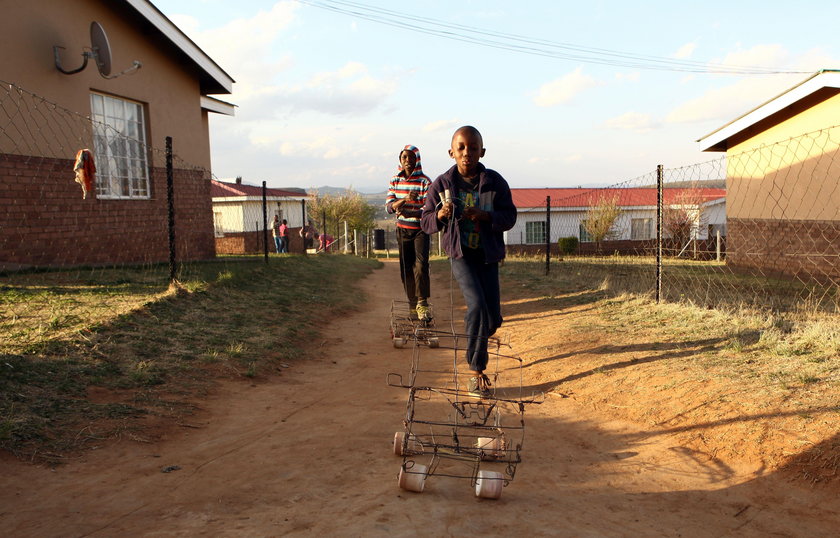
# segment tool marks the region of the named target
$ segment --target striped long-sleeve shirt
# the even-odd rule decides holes
[[[406,178],[405,173],[402,169],[391,178],[385,205],[389,214],[397,213],[393,208],[393,203],[404,198],[406,201],[397,215],[397,226],[405,229],[420,230],[420,218],[427,191],[432,181],[422,172],[419,149],[412,145],[408,145],[403,149],[411,151],[416,155],[416,163],[411,175]]]

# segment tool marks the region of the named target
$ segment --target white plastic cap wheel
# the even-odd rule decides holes
[[[427,466],[414,463],[407,471],[405,463],[401,468],[399,476],[399,487],[405,490],[420,493],[423,491],[425,483],[427,468]]]
[[[491,499],[496,499],[500,498],[504,482],[502,473],[491,471],[479,470],[475,488],[475,493],[477,497]]]

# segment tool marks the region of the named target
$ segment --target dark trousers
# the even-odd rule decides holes
[[[467,336],[466,358],[471,370],[481,372],[486,369],[488,362],[488,340],[502,324],[498,263],[487,263],[473,256],[451,260],[453,274],[462,292],[467,309],[464,319],[465,329]]]
[[[397,227],[396,231],[399,254],[401,277],[408,301],[412,304],[416,304],[418,299],[428,299],[430,292],[429,261],[430,237],[421,230],[410,230]]]

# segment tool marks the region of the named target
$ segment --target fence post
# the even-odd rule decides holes
[[[345,219],[344,224],[344,235],[345,239],[344,250],[344,254],[348,254],[350,252],[349,231],[348,223]]]
[[[169,274],[170,282],[176,281],[177,269],[176,248],[175,225],[174,200],[174,177],[172,149],[172,137],[168,135],[165,139],[167,194],[168,214],[169,262]]]
[[[326,209],[322,213],[322,224],[319,237],[322,233],[325,237],[327,233],[327,220]],[[316,247],[316,253],[318,248],[320,248],[320,237],[315,238],[318,242],[318,247]],[[326,237],[324,239],[324,244],[326,247]],[[325,247],[324,252],[327,252]]]
[[[720,262],[721,260],[721,236],[720,229],[716,229],[716,261]]]
[[[657,166],[657,199],[656,244],[656,271],[655,294],[656,303],[659,304],[661,297],[662,248],[663,203],[663,167],[661,164]]]
[[[262,199],[263,221],[263,236],[264,258],[266,263],[268,263],[268,231],[267,208],[266,185],[266,181],[262,181]]]
[[[550,228],[550,217],[551,219],[550,210],[550,196],[546,196],[546,200],[546,244],[545,243],[546,248],[545,275],[547,276],[550,271],[550,255],[551,249]]]
[[[307,225],[306,212],[306,200],[301,198],[302,222],[301,231],[304,231]],[[305,256],[307,253],[305,233],[301,235],[302,241],[302,252]]]

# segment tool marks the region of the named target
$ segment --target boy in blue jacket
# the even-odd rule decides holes
[[[508,184],[500,174],[484,167],[479,161],[485,154],[482,135],[474,126],[463,126],[453,133],[449,154],[457,163],[434,181],[427,194],[421,217],[421,227],[428,235],[443,231],[441,242],[451,261],[453,273],[463,294],[467,309],[464,320],[465,328],[468,337],[466,355],[470,371],[469,390],[471,394],[484,398],[492,396],[489,379],[484,373],[488,362],[488,340],[502,324],[498,266],[505,256],[503,233],[515,225],[517,213]]]

